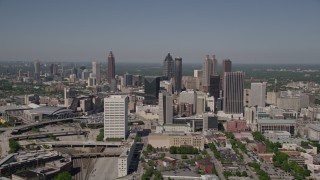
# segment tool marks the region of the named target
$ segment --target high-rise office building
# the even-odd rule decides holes
[[[169,80],[174,77],[174,62],[172,57],[169,52],[168,54],[164,60],[163,63],[163,76],[167,79]]]
[[[97,78],[96,79],[97,84],[100,84],[101,82],[101,78],[100,67],[100,63],[98,62],[92,62],[92,71],[93,75]]]
[[[224,73],[227,72],[231,72],[232,70],[232,61],[229,59],[224,59],[222,62],[222,70],[221,79],[222,77],[221,86],[222,90],[224,86],[224,84],[223,86],[224,80]]]
[[[126,138],[128,134],[128,97],[126,96],[116,95],[112,95],[104,99],[104,139],[113,138],[117,138],[126,139]]]
[[[113,79],[115,78],[115,59],[113,54],[112,51],[110,51],[108,57],[108,66],[107,77],[107,81],[110,85],[112,80]]]
[[[40,62],[41,61],[37,60],[35,61],[34,62],[34,77],[37,81],[40,77]]]
[[[250,100],[251,107],[252,106],[265,107],[266,99],[266,82],[262,82],[264,83],[251,83]]]
[[[216,58],[215,55],[212,55],[212,60],[211,58],[213,65],[212,69],[213,67],[212,72],[213,70],[212,75],[218,75],[218,69],[217,71],[218,65],[218,63]]]
[[[145,76],[144,79],[144,92],[145,96],[144,103],[147,104],[157,104],[158,98],[160,87],[160,78],[155,76]]]
[[[210,77],[216,75],[217,75],[217,61],[214,54],[211,59],[209,55],[206,55],[206,57],[203,63],[202,78],[202,84],[204,93],[209,91],[210,83]]]
[[[159,124],[161,125],[168,124],[172,124],[173,122],[173,96],[167,92],[165,91],[159,93]]]
[[[174,79],[175,84],[174,88],[175,92],[181,92],[182,86],[182,59],[181,57],[177,57],[176,59],[175,57],[175,64]]]
[[[216,102],[220,95],[220,76],[218,75],[212,75],[214,76],[210,76],[210,83],[208,93],[209,91],[210,96],[214,96],[215,102]]]
[[[126,87],[134,85],[133,84],[133,75],[131,74],[126,73],[125,75],[124,73],[124,86]]]
[[[243,104],[244,96],[243,98],[244,92],[244,73],[242,72],[225,72],[224,75],[224,94],[223,111],[227,114],[239,114],[243,113],[244,107],[244,102]]]
[[[58,65],[56,64],[51,64],[50,67],[50,74],[53,75],[57,75],[58,73]]]

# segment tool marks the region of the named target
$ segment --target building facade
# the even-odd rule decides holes
[[[266,99],[266,82],[262,82],[264,83],[251,83],[251,87],[250,102],[251,106],[254,106],[265,107]]]
[[[243,97],[244,93],[244,73],[242,72],[225,72],[224,77],[224,94],[223,111],[227,114],[239,114],[243,113],[244,109]]]
[[[96,83],[99,84],[100,84],[101,80],[100,65],[100,63],[98,62],[92,62],[92,72],[96,79]]]
[[[180,93],[182,88],[182,59],[181,57],[177,57],[176,59],[175,57],[174,78],[174,83],[175,81],[174,87],[174,91]]]
[[[170,54],[169,52],[163,62],[163,76],[167,79],[169,80],[174,77],[174,62],[172,56]]]
[[[160,87],[160,78],[155,76],[145,76],[144,79],[144,92],[145,96],[144,103],[147,104],[157,104],[158,98]]]
[[[111,83],[113,78],[114,80],[115,76],[115,59],[112,51],[110,51],[108,57],[108,66],[107,77],[107,81],[110,85]]]
[[[173,122],[173,96],[171,95],[167,92],[163,92],[159,93],[159,124],[161,125],[168,124],[172,124]]]
[[[104,99],[104,139],[113,138],[117,138],[126,139],[126,138],[128,134],[128,97],[126,96],[117,95],[113,95]]]

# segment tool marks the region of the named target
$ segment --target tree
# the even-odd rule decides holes
[[[9,142],[9,149],[10,147],[9,153],[14,153],[18,152],[21,147],[19,143],[13,139],[10,139]]]
[[[217,174],[217,170],[216,169],[212,169],[211,174]]]
[[[236,176],[240,177],[241,176],[241,172],[239,171],[237,171],[236,174]]]
[[[225,129],[224,128],[223,124],[219,122],[218,125],[218,130],[224,132]]]
[[[83,122],[82,123],[81,121],[80,126],[83,130],[86,126],[87,125]]]
[[[227,180],[229,176],[232,176],[232,173],[229,171],[224,171],[223,174],[225,178],[226,176]]]
[[[165,155],[165,153],[161,153],[160,155],[160,159],[164,159]]]
[[[152,145],[148,144],[147,147],[147,151],[148,153],[152,152],[154,148],[153,149]]]
[[[186,154],[182,154],[181,157],[183,159],[188,159],[188,156]]]
[[[246,177],[248,177],[248,175],[246,171],[243,171],[241,175],[241,176]]]
[[[104,129],[100,129],[99,131],[99,135],[98,133],[96,140],[99,141],[103,141],[104,139]]]
[[[70,173],[68,172],[62,172],[58,174],[54,179],[55,180],[72,180],[72,177]]]

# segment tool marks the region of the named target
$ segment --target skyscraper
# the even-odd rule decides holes
[[[41,61],[38,60],[34,61],[34,77],[37,81],[39,79],[40,75],[40,62]]]
[[[251,94],[250,98],[251,106],[254,106],[265,107],[266,99],[266,82],[262,82],[264,83],[251,83]]]
[[[214,75],[217,75],[217,60],[215,58],[215,54],[214,56],[213,54],[211,59],[209,55],[206,55],[206,57],[203,63],[203,68],[202,81],[203,91],[207,92],[209,91],[210,83],[210,77]]]
[[[113,54],[112,51],[110,51],[108,57],[108,66],[107,77],[107,81],[110,85],[112,80],[113,79],[115,78],[115,59]]]
[[[117,138],[126,139],[126,138],[128,134],[128,98],[127,96],[115,95],[111,95],[110,97],[104,98],[104,139],[113,138]]]
[[[214,98],[215,103],[219,97],[220,93],[220,76],[218,75],[212,75],[214,76],[210,76],[210,82],[209,91],[208,91],[211,97],[212,95]]]
[[[175,92],[181,92],[182,84],[181,86],[182,82],[182,59],[181,57],[177,57],[176,59],[175,57],[175,64],[174,79],[175,84],[174,88]]]
[[[169,79],[173,78],[174,74],[174,62],[172,57],[169,52],[168,54],[164,60],[163,65],[163,75],[166,79],[171,80]]]
[[[50,74],[53,75],[57,75],[58,73],[58,65],[56,64],[51,64],[50,67]]]
[[[227,72],[231,72],[232,70],[232,61],[229,59],[224,59],[222,62],[222,70],[221,79],[222,77],[221,86],[222,90],[225,90],[223,89],[224,87],[223,82],[224,84],[224,78],[223,80],[224,76],[224,73]]]
[[[244,107],[243,101],[244,89],[244,73],[242,72],[225,72],[224,75],[224,94],[223,111],[227,114],[239,114],[243,113]]]
[[[134,85],[133,84],[133,75],[131,74],[126,73],[125,75],[124,73],[124,86],[126,87]]]
[[[215,55],[212,55],[212,59],[213,67],[212,66],[213,70],[212,75],[218,75],[217,66],[218,68],[218,63],[216,58]]]
[[[101,78],[100,67],[100,63],[98,62],[92,62],[92,71],[93,75],[97,78],[96,79],[97,84],[100,84],[101,82]]]
[[[168,124],[172,124],[173,122],[173,97],[168,92],[164,91],[159,93],[159,124],[161,125]]]
[[[158,98],[160,87],[160,78],[155,76],[145,76],[144,79],[144,93],[145,97],[144,102],[146,104],[156,104],[158,100]]]

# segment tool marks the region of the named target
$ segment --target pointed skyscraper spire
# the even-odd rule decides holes
[[[113,79],[115,78],[115,59],[113,54],[112,51],[110,51],[108,57],[108,66],[107,77],[107,81],[110,85],[112,80]]]

